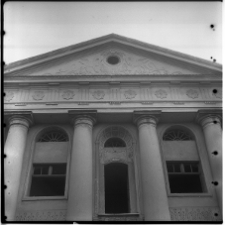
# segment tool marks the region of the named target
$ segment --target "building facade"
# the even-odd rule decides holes
[[[5,141],[4,177],[5,181],[5,213],[8,221],[52,221],[170,221],[222,221],[222,66],[218,64],[113,34],[6,65],[4,73],[4,107],[6,127],[4,131]]]

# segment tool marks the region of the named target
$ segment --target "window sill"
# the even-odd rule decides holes
[[[97,217],[94,218],[94,221],[144,221],[143,216],[140,215],[140,213],[116,213],[114,214],[98,214]]]
[[[32,201],[47,200],[67,200],[67,197],[65,196],[47,196],[43,197],[39,196],[41,197],[25,197],[21,200],[24,201]]]
[[[117,213],[115,214],[112,213],[108,214],[98,214],[99,217],[108,217],[121,216],[121,217],[123,216],[127,217],[125,216],[138,216],[141,214],[139,213]]]
[[[212,194],[208,193],[169,193],[168,196],[171,197],[212,197]]]

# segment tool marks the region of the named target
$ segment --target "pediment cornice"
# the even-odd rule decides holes
[[[160,60],[168,62],[166,67],[173,62],[177,62],[186,68],[190,69],[193,68],[197,68],[204,73],[204,72],[209,71],[209,73],[222,73],[222,66],[219,64],[170,50],[121,36],[112,34],[85,42],[40,55],[6,65],[4,70],[5,74],[15,74],[20,75],[25,73],[28,75],[33,75],[32,70],[37,71],[36,69],[45,65],[50,65],[52,62],[56,64],[56,68],[51,72],[48,71],[42,75],[57,75],[61,74],[74,75],[96,75],[103,74],[107,75],[120,74],[173,74],[184,73],[178,69],[174,68],[169,69],[159,65],[151,59],[158,58]],[[63,65],[58,67],[57,63],[62,60],[72,56],[78,57],[77,60],[72,63],[69,67]],[[114,66],[107,64],[106,59],[109,54],[118,56],[121,62]],[[93,50],[98,52],[104,45],[105,48],[95,58],[81,57],[78,54],[88,53]],[[138,54],[134,55],[126,54],[128,53],[120,48],[131,49]],[[147,57],[141,57],[137,52],[145,52]],[[115,47],[119,45],[119,49]],[[148,55],[151,56],[149,59]]]

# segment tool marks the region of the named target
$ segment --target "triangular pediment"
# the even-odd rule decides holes
[[[62,75],[119,75],[121,74],[126,75],[177,74],[221,74],[222,70],[221,65],[165,49],[116,35],[112,34],[107,36],[58,50],[28,59],[13,63],[5,67],[5,73],[13,75],[47,76]]]

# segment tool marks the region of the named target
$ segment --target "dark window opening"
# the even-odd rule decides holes
[[[167,168],[169,181],[170,189],[171,193],[204,193],[201,178],[201,176],[198,163],[196,162],[167,162]]]
[[[62,164],[34,164],[33,167],[32,182],[31,180],[30,196],[64,196],[65,187],[66,173],[66,164],[64,163]]]
[[[105,147],[126,147],[126,145],[124,141],[122,139],[118,138],[111,138],[109,139],[105,142],[104,148]]]
[[[130,212],[129,205],[129,193],[128,172],[128,167],[126,164],[118,163],[113,163],[105,165],[105,213],[128,213]]]

